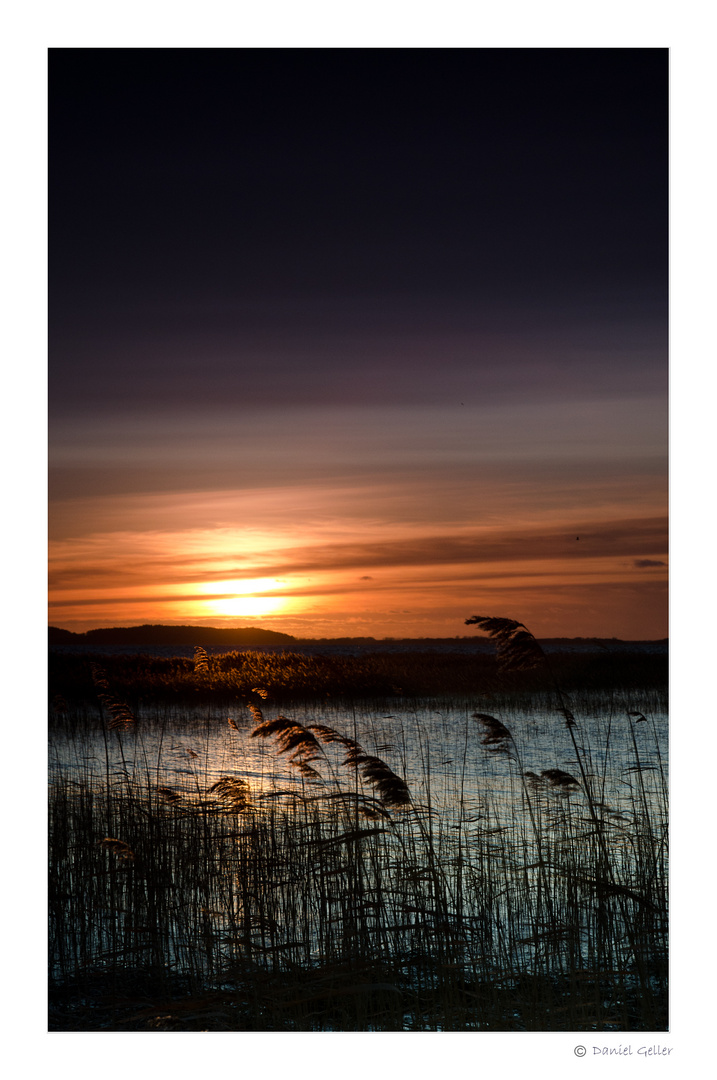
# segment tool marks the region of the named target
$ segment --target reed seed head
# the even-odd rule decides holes
[[[465,625],[476,625],[495,640],[500,671],[534,669],[545,662],[545,654],[535,638],[525,625],[517,621],[505,618],[478,616],[473,616],[465,620]]]
[[[209,657],[205,649],[200,646],[196,646],[194,650],[194,673],[208,673],[210,669]]]
[[[496,752],[509,752],[510,745],[513,741],[511,733],[501,721],[490,715],[476,712],[472,715],[484,728],[481,740],[482,745]]]

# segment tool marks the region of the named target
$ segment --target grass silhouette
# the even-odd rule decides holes
[[[334,709],[350,718],[342,723],[317,722],[323,694],[290,716],[274,708],[282,665],[251,659],[234,688],[234,717],[218,720],[207,699],[223,700],[231,670],[226,658],[197,650],[193,661],[142,668],[112,656],[90,671],[90,689],[74,676],[52,692],[52,724],[59,745],[74,757],[51,775],[49,816],[50,1026],[53,1030],[653,1031],[667,1028],[667,779],[654,715],[660,695],[641,692],[638,711],[608,687],[589,698],[567,689],[560,678],[568,670],[548,657],[527,628],[511,620],[477,617],[469,620],[497,643],[498,663],[476,663],[473,700],[491,701],[491,712],[467,708],[461,725],[451,704],[429,723],[422,703],[414,702],[411,721],[384,714],[397,695],[383,699],[382,713],[354,708],[348,693]],[[540,723],[549,731],[558,755],[536,765],[529,732]],[[176,748],[174,733],[181,718],[193,717],[195,745]],[[174,671],[181,677],[174,694],[150,692]],[[164,758],[182,752],[184,762],[167,783]],[[598,727],[583,721],[580,704],[603,709]],[[90,769],[88,747],[102,746],[103,770]]]

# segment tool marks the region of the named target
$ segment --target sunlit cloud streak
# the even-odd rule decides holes
[[[387,614],[402,602],[412,604],[414,633],[418,624],[425,634],[439,626],[453,636],[466,594],[491,596],[493,603],[510,603],[516,589],[535,594],[552,588],[577,590],[602,583],[609,588],[631,584],[643,571],[636,567],[640,557],[665,554],[667,546],[666,521],[661,517],[590,521],[582,519],[517,531],[498,527],[457,527],[450,533],[414,535],[417,527],[403,525],[404,536],[391,535],[397,527],[371,522],[374,539],[346,541],[346,522],[315,525],[313,535],[306,533],[298,545],[293,531],[267,530],[260,539],[237,529],[195,529],[188,533],[107,533],[52,544],[51,609],[59,619],[81,626],[117,618],[128,612],[145,621],[177,620],[177,610],[204,621],[255,610],[279,628],[312,636],[327,618],[336,632],[347,633],[355,620],[347,613],[343,623],[337,612],[362,609],[362,625],[378,633],[388,620],[394,634],[396,618]],[[238,546],[245,549],[241,561],[233,555]],[[453,617],[437,613],[452,609]]]
[[[50,621],[69,628],[152,622],[240,625],[255,621],[295,634],[454,635],[474,610],[528,620],[537,633],[653,637],[666,633],[667,229],[667,50],[58,50],[51,50],[50,541]]]

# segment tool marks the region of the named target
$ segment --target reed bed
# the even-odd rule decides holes
[[[55,1030],[515,1031],[662,1030],[667,1028],[667,778],[661,714],[653,692],[572,695],[546,677],[539,697],[510,687],[430,702],[387,699],[379,709],[348,700],[281,709],[271,688],[257,681],[231,712],[191,697],[182,710],[168,702],[126,703],[107,663],[94,669],[94,723],[85,698],[55,701],[50,793],[50,1027]],[[197,684],[211,676],[213,659],[198,651],[190,674]],[[532,644],[525,638],[518,643],[529,663]]]
[[[96,697],[92,669],[98,665],[106,671],[115,693],[131,706],[173,703],[185,707],[188,702],[248,700],[255,686],[266,687],[275,702],[311,702],[328,699],[376,700],[400,697],[429,698],[434,696],[484,693],[507,694],[512,699],[521,692],[529,698],[546,693],[543,675],[532,670],[500,670],[492,654],[417,649],[398,652],[379,651],[356,655],[308,654],[288,651],[274,652],[252,650],[206,654],[206,667],[197,672],[192,657],[112,654],[52,649],[49,660],[50,697],[85,702],[90,716],[95,714]],[[612,652],[609,645],[590,653],[556,653],[550,658],[561,684],[567,691],[586,690],[609,692],[626,688],[663,694],[667,679],[667,653]]]

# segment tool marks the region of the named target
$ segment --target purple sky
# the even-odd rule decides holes
[[[50,51],[50,433],[53,624],[77,628],[128,621],[248,621],[182,602],[225,574],[238,598],[262,591],[241,583],[279,574],[287,602],[250,620],[299,633],[462,633],[462,619],[490,601],[493,614],[521,617],[521,589],[539,632],[657,637],[666,634],[664,517],[666,510],[667,50],[59,50]],[[596,539],[579,560],[549,543],[582,530]],[[602,588],[609,599],[585,605],[585,590]],[[390,580],[376,581],[374,567],[391,568]],[[364,583],[357,616],[355,581]]]

